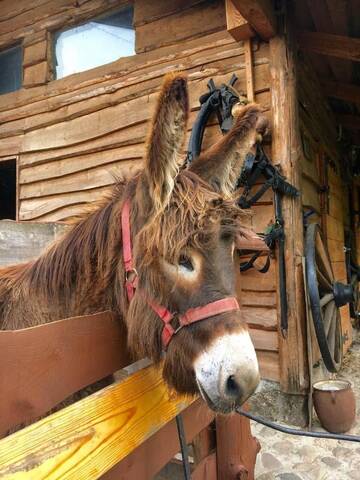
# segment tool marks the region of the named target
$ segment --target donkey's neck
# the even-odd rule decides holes
[[[95,211],[75,225],[58,241],[54,244],[36,260],[25,265],[15,266],[16,276],[12,270],[10,282],[6,275],[0,275],[0,313],[3,318],[3,328],[19,328],[53,321],[72,316],[88,314],[110,309],[121,314],[124,302],[120,219],[121,198],[119,194],[110,199]]]

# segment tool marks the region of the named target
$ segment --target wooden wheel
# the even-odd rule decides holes
[[[321,354],[327,369],[331,372],[336,372],[340,367],[342,359],[342,341],[341,322],[339,308],[339,298],[344,292],[343,287],[347,287],[335,281],[333,272],[328,252],[323,242],[320,229],[317,224],[311,224],[307,227],[306,234],[305,250],[306,258],[306,274],[310,303],[315,330]]]

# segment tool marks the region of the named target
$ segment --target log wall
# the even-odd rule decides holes
[[[137,55],[52,82],[51,41],[52,32],[115,9],[127,2],[120,0],[56,0],[50,1],[36,0],[32,2],[3,0],[0,17],[0,49],[21,41],[24,51],[23,89],[0,97],[0,157],[18,157],[19,181],[18,220],[46,222],[64,221],[80,212],[86,204],[101,198],[114,182],[114,176],[124,178],[131,176],[141,167],[147,123],[152,113],[162,78],[168,71],[185,70],[189,77],[190,103],[190,129],[199,108],[199,96],[207,90],[206,84],[211,77],[217,84],[228,81],[234,72],[240,78],[235,87],[241,92],[246,92],[246,80],[244,46],[242,42],[236,42],[226,31],[225,6],[222,0],[151,1],[134,0],[134,19]],[[276,264],[274,260],[269,273],[262,275],[253,271],[244,274],[242,281],[242,301],[245,316],[248,320],[258,352],[264,378],[279,380],[278,337],[276,287]],[[253,68],[255,100],[270,114],[269,48],[265,42],[253,45]],[[253,228],[260,233],[273,218],[272,197],[269,193],[254,209]],[[209,146],[219,134],[215,120],[207,130],[203,146]]]
[[[301,159],[302,181],[301,186],[303,206],[305,211],[314,210],[314,214],[310,217],[310,221],[320,222],[325,236],[336,280],[347,283],[344,244],[344,230],[350,227],[349,207],[348,203],[349,193],[342,175],[344,170],[339,145],[336,141],[338,134],[335,120],[332,113],[323,96],[313,69],[306,59],[299,60],[298,66],[299,92],[299,107],[303,150]],[[345,351],[351,346],[352,332],[349,309],[347,305],[341,308],[341,314],[343,333],[345,337]]]

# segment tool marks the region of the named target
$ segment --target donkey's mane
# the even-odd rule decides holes
[[[7,309],[6,300],[10,292],[12,297],[18,295],[35,297],[42,300],[54,312],[58,311],[62,314],[82,314],[96,311],[100,308],[118,309],[119,303],[123,302],[123,282],[118,276],[122,273],[120,215],[123,197],[134,197],[139,176],[126,183],[116,182],[111,192],[91,208],[85,208],[83,213],[74,219],[64,235],[35,260],[27,263],[0,269],[0,315],[6,326]],[[171,201],[162,212],[149,213],[145,226],[139,225],[135,228],[139,230],[138,240],[144,253],[138,265],[148,265],[154,257],[161,255],[172,261],[178,258],[181,251],[189,246],[199,247],[219,223],[219,217],[224,229],[230,232],[239,231],[240,223],[244,213],[230,201],[224,199],[195,174],[187,170],[183,170],[177,176]],[[134,211],[141,208],[133,202]]]

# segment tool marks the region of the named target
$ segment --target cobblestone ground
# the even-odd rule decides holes
[[[257,459],[255,480],[360,480],[360,443],[338,441],[334,440],[316,439],[286,435],[251,421],[253,434],[257,437],[261,444],[261,450]],[[350,352],[346,355],[342,369],[338,376],[352,382],[357,402],[357,421],[348,433],[360,435],[360,335],[358,332]],[[314,419],[314,429],[321,430],[318,422]]]

